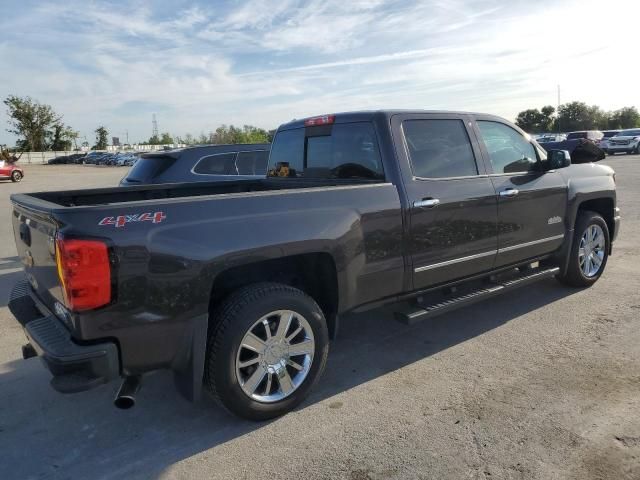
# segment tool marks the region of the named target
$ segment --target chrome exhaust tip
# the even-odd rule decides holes
[[[129,409],[135,406],[136,400],[136,395],[141,386],[141,376],[127,376],[124,380],[114,400],[115,407],[121,409]]]

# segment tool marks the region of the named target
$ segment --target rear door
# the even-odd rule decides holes
[[[562,176],[556,171],[542,171],[540,162],[547,160],[545,152],[535,147],[533,143],[518,130],[509,124],[493,117],[484,117],[478,116],[476,125],[481,147],[498,198],[498,254],[495,266],[503,266],[552,252],[562,245],[566,228],[567,186]]]
[[[392,129],[409,205],[409,243],[408,248],[412,264],[414,289],[420,289],[461,278],[491,269],[496,255],[497,241],[497,203],[494,189],[481,160],[481,155],[470,129],[470,117],[465,115],[445,114],[399,114],[392,117]]]

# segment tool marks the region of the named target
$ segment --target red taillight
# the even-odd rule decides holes
[[[111,300],[111,275],[109,258],[107,246],[103,242],[90,240],[63,239],[59,237],[56,241],[56,259],[59,277],[62,284],[66,306],[73,311],[80,311],[93,309],[108,304]]]
[[[304,121],[304,127],[312,126],[325,125],[333,124],[335,120],[335,115],[325,115],[321,116],[309,118]]]

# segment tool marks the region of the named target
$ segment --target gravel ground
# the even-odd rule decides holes
[[[55,393],[48,385],[49,376],[37,359],[20,360],[22,334],[6,309],[6,293],[20,275],[10,224],[9,193],[115,184],[124,173],[122,169],[79,166],[28,166],[23,184],[0,184],[0,453],[0,479],[48,478],[275,479],[492,479],[640,479],[640,260],[633,239],[640,237],[640,156],[620,156],[603,161],[616,169],[623,218],[622,231],[602,279],[591,290],[572,290],[550,280],[408,328],[394,321],[389,308],[345,318],[338,340],[332,344],[327,372],[315,394],[294,412],[270,423],[251,423],[233,418],[208,401],[193,406],[176,395],[169,375],[162,372],[146,377],[135,409],[120,412],[110,404],[117,387],[115,383],[69,397]]]

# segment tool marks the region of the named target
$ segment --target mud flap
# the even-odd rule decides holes
[[[184,336],[181,349],[172,368],[174,372],[174,381],[177,389],[188,401],[197,402],[201,397],[203,383],[204,365],[206,350],[208,322],[208,314],[204,314],[191,319],[190,324]]]

